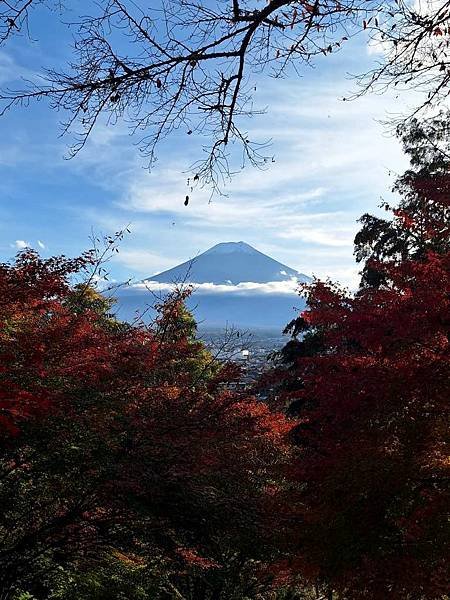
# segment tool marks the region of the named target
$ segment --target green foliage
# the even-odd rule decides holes
[[[383,208],[393,216],[389,220],[365,213],[359,220],[362,226],[355,238],[355,255],[357,262],[363,262],[361,286],[378,287],[386,283],[385,273],[376,263],[393,260],[399,262],[412,258],[416,260],[425,259],[427,252],[431,251],[443,254],[450,249],[450,207],[448,201],[450,190],[450,155],[448,151],[448,127],[446,115],[441,115],[423,124],[414,119],[399,129],[398,134],[411,161],[411,168],[396,180],[393,190],[401,196],[397,207],[392,207],[386,202],[382,203]]]
[[[49,583],[50,592],[48,600],[152,600],[158,597],[160,586],[157,572],[153,572],[148,566],[135,564],[125,557],[121,558],[110,556],[101,561],[88,571],[80,570],[70,570],[60,569],[53,574]]]

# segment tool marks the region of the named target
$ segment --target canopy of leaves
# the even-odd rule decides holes
[[[448,432],[446,421],[450,383],[450,254],[439,255],[430,252],[421,261],[405,260],[401,265],[391,262],[380,265],[390,284],[363,288],[354,299],[337,288],[318,282],[310,287],[309,308],[302,316],[315,329],[320,330],[326,347],[311,357],[298,357],[294,372],[302,384],[298,390],[287,392],[290,403],[296,401],[298,423],[293,436],[299,450],[295,475],[305,487],[299,498],[297,535],[299,554],[296,569],[330,584],[346,598],[442,598],[448,586],[446,563],[449,535],[446,513],[448,505]]]
[[[195,582],[209,594],[212,586],[226,586],[243,571],[248,560],[259,561],[260,569],[278,550],[272,527],[277,485],[282,485],[282,464],[286,461],[288,422],[256,401],[231,395],[223,385],[234,374],[228,365],[219,365],[194,336],[195,324],[183,306],[183,298],[173,297],[159,307],[160,316],[153,327],[119,324],[110,313],[110,303],[84,284],[72,286],[73,275],[92,266],[91,254],[72,261],[63,257],[44,260],[29,249],[18,255],[16,264],[0,266],[0,506],[0,564],[2,598],[12,598],[19,592],[29,592],[38,598],[57,597],[56,591],[66,589],[68,598],[120,597],[128,584],[138,597],[160,598],[175,597]],[[113,571],[116,584],[108,583],[108,573]]]
[[[381,285],[386,274],[375,268],[376,261],[393,260],[399,262],[409,258],[420,259],[430,251],[444,253],[450,250],[450,178],[449,174],[450,158],[445,152],[446,121],[441,115],[430,123],[421,124],[416,121],[400,128],[399,132],[405,151],[410,156],[411,168],[397,179],[393,191],[399,194],[401,198],[397,208],[385,203],[381,205],[394,216],[389,220],[368,214],[363,215],[360,220],[362,227],[355,238],[355,254],[357,262],[365,262],[362,277],[362,285]]]
[[[357,260],[365,261],[360,290],[353,295],[330,282],[316,281],[302,290],[307,294],[308,308],[285,328],[293,337],[278,355],[279,364],[272,374],[277,403],[298,421],[290,434],[298,452],[291,474],[301,487],[291,506],[298,523],[292,533],[298,556],[279,568],[317,582],[331,595],[335,589],[340,599],[443,599],[448,589],[447,555],[449,535],[448,524],[448,406],[450,383],[450,210],[448,163],[445,153],[445,139],[436,127],[441,117],[432,125],[415,123],[401,130],[404,146],[411,158],[411,169],[396,181],[396,189],[402,196],[398,207],[390,208],[394,216],[390,221],[367,215],[362,218],[363,226],[355,241]]]

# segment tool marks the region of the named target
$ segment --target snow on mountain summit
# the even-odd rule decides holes
[[[258,251],[248,244],[242,241],[237,242],[223,242],[216,245],[207,250],[202,254],[218,254],[241,253],[254,253]]]

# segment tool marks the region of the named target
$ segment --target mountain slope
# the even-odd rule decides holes
[[[267,294],[255,293],[251,295],[240,295],[225,293],[216,293],[212,294],[197,291],[187,300],[187,305],[201,328],[224,328],[228,326],[233,326],[243,329],[274,329],[281,332],[287,323],[296,317],[299,311],[305,309],[305,300],[296,294]],[[144,320],[152,320],[155,316],[154,310],[147,308],[154,303],[154,298],[144,289],[129,288],[117,291],[117,313],[119,318],[129,321],[135,321],[137,314],[145,314]]]
[[[199,324],[204,327],[223,327],[227,325],[234,325],[240,328],[274,328],[281,331],[286,324],[298,314],[296,310],[305,308],[305,301],[296,294],[297,283],[310,281],[310,278],[260,252],[244,242],[226,242],[214,246],[191,261],[187,261],[173,268],[148,278],[139,284],[118,291],[117,295],[119,314],[124,319],[133,320],[137,313],[144,313],[149,320],[155,313],[147,307],[155,301],[149,290],[164,292],[172,288],[170,284],[185,282],[194,284],[193,295],[188,299],[187,303]]]
[[[220,243],[195,258],[156,275],[149,277],[145,281],[155,281],[163,283],[171,283],[185,281],[197,283],[231,284],[235,285],[244,282],[262,283],[288,281],[295,278],[299,281],[309,281],[308,277],[262,253],[246,243],[241,241]]]

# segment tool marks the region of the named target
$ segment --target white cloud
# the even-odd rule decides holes
[[[182,261],[176,259],[174,260],[152,252],[144,248],[137,248],[133,249],[120,249],[119,253],[116,258],[116,261],[128,268],[132,271],[142,273],[146,276],[151,276],[173,266]]]
[[[20,81],[23,83],[23,79],[32,80],[42,78],[42,74],[17,62],[12,55],[4,51],[0,51],[0,84],[2,84]]]
[[[16,240],[14,243],[14,247],[18,249],[24,249],[31,246],[30,245],[29,242],[28,242],[24,240]]]
[[[3,84],[9,82],[17,77],[17,65],[14,61],[10,55],[2,51],[0,54],[0,83]]]
[[[203,294],[229,294],[242,295],[263,294],[292,295],[297,293],[299,288],[299,283],[294,277],[290,280],[281,282],[268,282],[264,283],[248,282],[243,282],[235,285],[231,284],[217,284],[211,283],[193,284],[195,292]],[[143,293],[148,292],[167,292],[172,291],[177,287],[176,284],[162,283],[151,281],[133,285],[128,289]]]
[[[211,203],[208,190],[193,190],[188,208],[183,203],[186,194],[185,177],[181,174],[182,165],[175,161],[153,172],[129,179],[119,206],[140,215],[168,213],[184,218],[189,224],[204,228],[213,225],[229,228],[251,223],[253,227],[278,230],[289,222],[302,222],[306,216],[323,213],[323,205],[328,202],[352,219],[354,213],[350,198],[372,195],[375,203],[379,200],[377,192],[388,190],[390,185],[388,169],[401,172],[406,163],[397,140],[384,136],[384,127],[375,120],[385,117],[387,111],[397,109],[395,99],[386,97],[382,103],[375,95],[347,103],[340,100],[347,90],[343,85],[339,88],[326,84],[319,85],[312,103],[310,88],[302,89],[299,83],[277,82],[277,87],[268,90],[267,96],[271,101],[270,120],[259,119],[260,129],[249,130],[250,137],[260,139],[282,135],[282,143],[274,145],[277,161],[264,171],[249,168],[235,176],[227,190],[227,197],[214,198]],[[332,233],[336,222],[329,211],[329,217],[322,227]],[[283,103],[275,100],[281,84],[283,88]],[[347,192],[348,200],[342,197]]]
[[[369,56],[375,55],[379,55],[388,56],[392,49],[392,45],[388,42],[382,38],[381,32],[376,32],[369,40],[367,46],[367,51]]]
[[[211,202],[208,190],[197,190],[192,194],[190,205],[185,208],[184,203],[186,189],[176,166],[158,172],[157,176],[153,174],[145,175],[130,182],[125,198],[120,204],[121,208],[126,208],[136,213],[147,214],[169,213],[176,217],[180,217],[190,224],[202,228],[212,225],[228,228],[238,227],[244,223],[251,223],[255,226],[259,224],[266,227],[272,225],[277,212],[282,216],[296,212],[303,206],[325,195],[324,189],[317,187],[299,192],[286,194],[280,188],[277,198],[260,193],[250,185],[246,189],[246,194],[244,198],[243,185],[239,178],[231,186],[229,196],[215,198]],[[272,182],[265,187],[272,189],[276,185]]]
[[[147,172],[124,122],[111,128],[102,118],[83,150],[72,162],[61,161],[68,139],[57,142],[43,134],[45,127],[24,126],[23,116],[12,121],[10,137],[0,149],[0,163],[9,166],[22,161],[40,169],[45,164],[47,176],[53,168],[69,200],[48,199],[48,190],[36,190],[47,197],[37,197],[45,211],[53,203],[58,210],[73,211],[73,218],[64,223],[61,229],[38,225],[31,210],[28,222],[37,229],[32,235],[18,217],[18,228],[11,230],[10,240],[25,234],[34,240],[43,235],[46,242],[36,241],[36,247],[43,245],[71,250],[86,239],[91,226],[110,234],[132,221],[132,237],[124,241],[111,266],[112,275],[121,281],[130,276],[144,277],[178,264],[221,241],[244,240],[278,260],[302,272],[335,278],[353,286],[358,268],[352,256],[352,241],[358,226],[355,221],[363,212],[374,212],[382,194],[388,194],[392,182],[388,169],[401,173],[406,165],[399,143],[387,135],[380,120],[405,111],[411,96],[368,95],[353,102],[342,102],[341,98],[355,90],[355,81],[344,80],[345,72],[363,70],[373,59],[367,57],[365,45],[351,43],[337,56],[324,57],[317,70],[305,70],[301,79],[293,77],[275,81],[268,78],[257,82],[255,108],[268,106],[268,115],[240,121],[251,139],[259,141],[275,140],[267,154],[274,154],[275,162],[268,161],[266,171],[249,168],[238,172],[227,189],[228,197],[217,197],[210,203],[209,190],[187,191],[185,173],[195,153],[196,138],[175,132],[159,149],[159,160],[151,174]],[[7,84],[25,73],[12,58],[0,50],[0,83]],[[55,127],[56,116],[50,111],[49,126]],[[183,206],[186,193],[190,195],[189,206]],[[44,56],[34,57],[40,65]],[[25,74],[32,79],[37,73]],[[32,53],[40,52],[38,44]]]
[[[235,176],[228,188],[226,197],[215,197],[211,203],[208,189],[187,191],[183,148],[173,147],[151,174],[128,165],[114,181],[118,195],[111,210],[99,210],[98,218],[104,221],[110,214],[114,220],[132,221],[134,241],[140,247],[122,252],[117,259],[121,265],[146,276],[188,259],[218,242],[242,239],[301,272],[330,276],[354,287],[359,269],[353,259],[353,239],[359,227],[356,221],[364,212],[376,212],[382,195],[388,195],[393,181],[390,171],[400,174],[408,163],[397,140],[389,136],[380,121],[405,109],[405,103],[399,104],[395,96],[367,96],[353,102],[343,102],[341,98],[348,95],[350,85],[330,71],[321,80],[281,81],[266,84],[259,102],[269,105],[269,115],[250,122],[249,137],[260,140],[273,138],[276,163],[269,162],[267,170],[246,169]],[[114,142],[100,135],[99,145],[106,151],[112,143],[113,161],[123,152]],[[189,206],[183,206],[186,192],[190,195]]]
[[[44,249],[46,248],[45,244],[40,240],[37,240],[37,245],[38,243],[39,248]]]
[[[339,213],[335,213],[327,216],[335,222],[334,227],[327,226],[325,216],[323,225],[316,225],[309,223],[304,223],[288,225],[280,232],[278,238],[289,240],[298,240],[310,244],[325,246],[349,248],[353,248],[353,241],[358,228],[356,223],[352,225],[338,222],[343,220]]]

